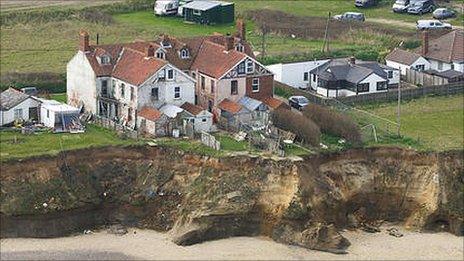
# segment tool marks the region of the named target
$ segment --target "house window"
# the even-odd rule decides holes
[[[170,70],[169,68],[167,78],[168,80],[172,80],[174,77],[174,72],[171,68]]]
[[[194,72],[192,72],[192,78],[196,79],[196,73]]]
[[[134,87],[131,87],[131,91],[130,98],[132,102],[135,98],[135,91]]]
[[[377,82],[377,86],[376,87],[378,91],[381,90],[386,90],[387,88],[387,82]]]
[[[211,93],[214,93],[215,85],[215,84],[214,80],[211,80]]]
[[[108,84],[107,80],[102,80],[101,84],[102,84],[101,94],[104,96],[108,95]]]
[[[14,118],[15,120],[19,120],[23,119],[23,110],[21,109],[14,109]]]
[[[438,70],[443,70],[443,63],[442,62],[438,62]]]
[[[238,93],[238,81],[236,80],[232,80],[231,83],[231,95],[237,95]]]
[[[308,72],[304,72],[303,76],[303,80],[306,81],[308,81],[308,75],[309,77]]]
[[[454,70],[455,68],[455,66],[453,62],[451,65],[451,70]]]
[[[253,73],[254,69],[254,62],[251,60],[247,60],[246,67],[247,74],[248,73]]]
[[[151,91],[151,96],[152,96],[154,100],[158,100],[159,98],[159,88],[155,87],[156,88],[152,88]]]
[[[393,71],[389,71],[387,72],[388,74],[388,79],[394,78],[393,77]]]
[[[313,74],[312,76],[313,82],[316,82],[316,74]]]
[[[165,53],[161,51],[157,51],[156,53],[156,57],[160,59],[165,59]]]
[[[125,84],[122,83],[120,86],[120,94],[122,98],[125,98]]]
[[[259,92],[259,86],[260,88],[259,84],[260,86],[259,82],[259,78],[254,78],[252,81],[252,92]]]
[[[50,118],[50,112],[51,111],[47,110],[47,118]]]
[[[243,62],[239,64],[238,67],[238,74],[244,74],[245,72],[245,62]]]
[[[193,9],[193,15],[197,15],[200,16],[201,14],[201,10],[199,10]]]
[[[204,90],[205,88],[205,77],[203,76],[201,76],[201,84],[200,82],[201,86],[201,89]]]
[[[207,122],[207,120],[208,119],[204,118],[203,117],[202,122]]]
[[[416,65],[415,68],[417,71],[421,71],[425,70],[425,65]]]
[[[358,84],[358,89],[357,87],[358,92],[368,92],[369,90],[369,83],[360,83],[362,84]]]
[[[236,47],[236,51],[243,52],[244,52],[244,46],[241,44],[237,44]]]
[[[115,80],[112,80],[112,88],[115,89],[116,89],[116,84]]]
[[[164,80],[166,76],[165,75],[166,73],[164,69],[162,71],[161,69],[158,75],[159,80]]]
[[[110,57],[108,56],[102,56],[101,59],[101,63],[105,65],[110,63]]]
[[[174,99],[180,99],[180,87],[175,87],[174,90]]]
[[[182,49],[180,53],[180,55],[182,59],[186,59],[189,58],[189,51],[186,49]]]

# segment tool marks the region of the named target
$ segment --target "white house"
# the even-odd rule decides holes
[[[13,88],[9,88],[2,92],[0,98],[0,126],[10,124],[17,120],[20,121],[27,121],[35,119],[36,121],[38,118],[38,109],[40,102],[35,98],[20,91]]]
[[[82,129],[79,118],[80,111],[79,109],[63,103],[54,100],[50,100],[40,99],[41,102],[40,107],[40,121],[47,127],[52,128],[56,132],[62,132],[69,131],[78,130]]]
[[[392,52],[387,55],[385,59],[387,66],[400,70],[401,75],[406,75],[406,70],[411,69],[419,71],[424,71],[430,69],[430,62],[425,59],[424,57],[419,54],[396,48]]]
[[[193,127],[194,131],[198,133],[203,132],[209,132],[212,130],[213,120],[213,114],[211,113],[199,106],[186,102],[180,107],[187,113],[184,117],[188,123],[194,124],[193,125]]]
[[[269,65],[265,67],[273,73],[274,73],[274,80],[281,82],[293,87],[302,89],[306,89],[310,86],[309,72],[315,68],[329,61],[330,60],[320,60],[316,61],[311,61],[291,63],[282,63]]]
[[[85,111],[120,122],[130,127],[137,128],[137,112],[146,106],[158,109],[165,104],[171,104],[179,106],[187,102],[193,103],[195,99],[195,80],[186,73],[170,63],[166,59],[166,49],[171,47],[162,43],[148,42],[136,42],[125,44],[101,45],[89,45],[89,35],[81,30],[79,41],[79,50],[67,65],[67,86],[68,104],[78,107],[82,105]]]
[[[375,62],[357,61],[353,58],[348,59],[333,59],[311,70],[309,74],[311,90],[316,92],[321,95],[328,97],[334,97],[358,95],[367,93],[386,92],[390,88],[395,88],[399,85],[400,75],[399,70]]]
[[[440,72],[451,70],[464,73],[464,30],[458,29],[450,32],[437,38],[430,40],[429,37],[428,32],[423,32],[422,48],[417,52],[421,52],[422,56],[430,62],[430,69]]]

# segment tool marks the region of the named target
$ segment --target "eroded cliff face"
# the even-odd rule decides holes
[[[463,234],[464,194],[463,152],[424,153],[392,148],[354,150],[333,154],[313,156],[300,161],[263,159],[247,157],[215,158],[194,155],[171,149],[155,147],[112,147],[72,151],[56,157],[43,157],[2,163],[1,192],[2,236],[55,236],[95,226],[116,222],[169,232],[176,243],[186,245],[213,239],[243,235],[267,235],[277,241],[342,254],[350,243],[337,232],[343,228],[359,228],[383,220],[403,222],[405,226],[416,229],[433,228],[439,225],[456,234]],[[39,229],[45,225],[50,229]]]

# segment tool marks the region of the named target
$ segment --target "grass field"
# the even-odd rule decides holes
[[[36,155],[51,154],[51,155],[59,153],[62,149],[67,150],[91,147],[96,147],[108,145],[128,145],[136,142],[132,140],[125,140],[120,138],[112,131],[93,125],[88,125],[85,133],[79,134],[71,134],[67,133],[61,134],[56,134],[48,132],[36,133],[38,134],[24,135],[18,132],[6,131],[0,132],[0,150],[1,160],[16,158],[22,158]]]
[[[464,145],[464,96],[462,95],[447,97],[426,97],[403,103],[401,107],[401,134],[409,138],[405,142],[411,142],[412,147],[420,146],[427,150],[436,150],[463,149]],[[360,107],[363,109],[396,122],[397,108],[396,103],[388,103],[384,104],[371,105]],[[386,141],[386,143],[393,144],[397,142],[394,139]]]

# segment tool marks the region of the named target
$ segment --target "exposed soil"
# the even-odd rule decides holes
[[[462,236],[464,215],[463,196],[464,177],[462,151],[442,153],[422,153],[394,148],[362,149],[309,157],[301,161],[263,159],[244,156],[217,158],[194,155],[168,148],[139,146],[135,147],[113,147],[70,151],[65,155],[36,157],[18,161],[9,161],[2,164],[0,203],[2,237],[30,236],[35,237],[59,236],[116,223],[168,232],[173,241],[181,245],[188,245],[209,240],[234,236],[267,235],[276,241],[336,253],[345,253],[351,243],[338,232],[343,228],[373,230],[384,221],[399,222],[412,229],[444,230]]]

